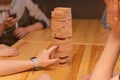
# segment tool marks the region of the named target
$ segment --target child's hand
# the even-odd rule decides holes
[[[15,49],[11,47],[1,44],[0,47],[0,56],[4,57],[5,56],[15,56],[19,55],[19,52]]]
[[[51,54],[57,50],[58,48],[58,46],[54,46],[50,48],[50,49],[42,51],[43,52],[39,53],[37,57],[39,61],[40,67],[46,67],[53,64],[58,62],[59,59],[50,59],[50,54]]]
[[[20,39],[27,35],[29,33],[26,28],[20,27],[21,28],[17,28],[14,32],[14,35]]]
[[[17,21],[17,19],[15,19],[12,17],[7,16],[7,17],[4,18],[3,23],[4,28],[6,29],[14,26]]]

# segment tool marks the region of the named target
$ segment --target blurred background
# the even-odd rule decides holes
[[[36,2],[39,6],[48,17],[50,18],[51,16],[50,17],[51,12],[54,8],[55,7],[71,7],[72,9],[72,11],[73,19],[77,19],[81,18],[88,19],[101,19],[101,17],[105,8],[104,0],[33,0],[35,4]]]

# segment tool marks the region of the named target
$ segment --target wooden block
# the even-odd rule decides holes
[[[69,63],[60,64],[62,63],[58,63],[54,65],[54,66],[62,68],[69,66]]]
[[[57,28],[61,28],[66,26],[67,25],[66,21],[58,21],[54,19],[52,19],[51,22],[51,26],[52,30]]]
[[[71,52],[71,50],[66,51],[64,50],[60,51],[57,51],[56,53],[56,57],[64,57],[69,56],[69,55]],[[67,50],[67,49],[66,48],[66,50]]]
[[[52,47],[54,45],[60,46],[59,47],[56,53],[52,53],[51,56],[51,58],[55,58],[56,57],[61,58],[62,56],[62,58],[70,55],[72,48],[72,40],[71,39],[61,40],[53,39]]]
[[[54,19],[58,21],[61,21],[72,20],[72,14],[67,14],[63,17],[64,16],[52,16],[52,19]]]
[[[62,19],[66,17],[67,16],[65,12],[59,11],[52,11],[52,18],[57,18]]]
[[[59,49],[55,52],[54,52],[50,55],[50,59],[57,58],[63,59],[64,58],[71,56],[71,54],[72,50],[71,52],[72,48],[73,47],[69,48],[63,50]],[[51,46],[55,45],[54,42]]]
[[[72,27],[67,26],[69,27],[65,27],[54,29],[51,30],[52,34],[53,37],[62,38],[68,38],[72,37]]]
[[[52,19],[55,19],[57,21],[61,21],[72,20],[70,17],[70,19],[68,18],[56,18],[52,17]]]
[[[67,20],[71,20],[72,19],[72,15],[69,13],[67,13],[63,11],[52,11],[52,16],[51,14],[52,18],[53,18],[60,21]]]
[[[57,26],[68,26],[68,25],[71,27],[72,27],[72,20],[59,21],[53,18],[51,19],[51,27],[57,27]],[[69,25],[70,24],[70,25]]]
[[[50,57],[51,59],[56,58],[61,58],[61,59],[65,57],[69,57],[71,53],[71,49],[65,49],[67,50],[63,49],[65,50],[57,51],[54,53],[52,53]]]
[[[72,33],[72,22],[71,18],[72,20],[71,15],[71,10],[70,8],[66,8],[62,9],[60,6],[59,8],[57,8],[53,11],[52,12],[51,28],[51,32],[54,39],[53,40],[53,45],[56,45],[60,47],[58,48],[57,52],[52,55],[53,59],[55,57],[62,58],[67,56],[68,58],[70,53],[71,53],[72,45],[72,39],[71,41]]]
[[[66,67],[70,64],[68,63],[66,63],[62,64],[60,63],[56,65],[59,67]]]
[[[63,7],[57,7],[53,9],[55,10],[53,11],[58,11],[65,12],[67,19],[72,19],[71,8]]]
[[[64,63],[68,63],[69,61],[69,57],[67,57],[59,59],[59,63],[64,64]]]
[[[56,56],[59,57],[65,57],[70,55],[72,48],[72,40],[71,39],[67,39],[63,40],[53,39],[53,45],[55,45],[59,46],[58,51],[57,49]]]
[[[54,8],[54,11],[65,11],[67,13],[71,13],[71,8],[63,7],[58,7]]]
[[[62,49],[69,48],[71,49],[71,45],[72,39],[71,38],[67,38],[60,40],[62,39],[59,39],[53,38],[53,43],[54,45],[58,45],[60,50],[61,49],[64,48]]]
[[[72,35],[72,21],[71,20],[63,21],[57,21],[53,19],[52,18],[51,25],[51,33],[53,37],[63,38],[67,38],[72,37],[73,33]]]

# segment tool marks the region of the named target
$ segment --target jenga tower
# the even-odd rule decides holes
[[[55,11],[52,11],[52,15],[50,16],[52,16],[51,25],[51,29],[53,40],[53,45],[55,45],[59,46],[59,48],[55,54],[52,54],[52,57],[58,57],[60,60],[59,64],[65,66],[63,65],[67,65],[69,62],[70,57],[69,59],[69,57],[71,52],[72,46],[72,39],[71,41],[72,33],[72,19],[71,8],[58,7],[53,10]]]

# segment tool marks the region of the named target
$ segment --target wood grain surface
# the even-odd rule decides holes
[[[73,20],[73,36],[72,47],[72,51],[70,54],[71,60],[69,65],[65,67],[59,67],[55,65],[53,65],[50,67],[45,68],[38,71],[32,71],[32,70],[19,73],[7,76],[1,77],[0,76],[0,80],[36,80],[41,76],[44,74],[51,76],[52,80],[81,80],[81,77],[85,75],[86,74],[90,74],[92,71],[94,67],[97,60],[98,60],[101,53],[103,49],[108,35],[110,31],[105,29],[101,23],[101,21],[99,20],[91,20],[85,19],[87,20]],[[50,32],[50,28],[47,29],[33,32],[29,34],[25,37],[17,42],[16,44],[12,46],[20,51],[21,55],[20,55],[16,57],[12,57],[0,58],[1,59],[20,59],[18,60],[24,59],[28,59],[36,55],[40,52],[45,49],[47,49],[51,46],[52,42],[52,40]],[[118,71],[120,68],[120,57],[115,67],[115,71]]]

